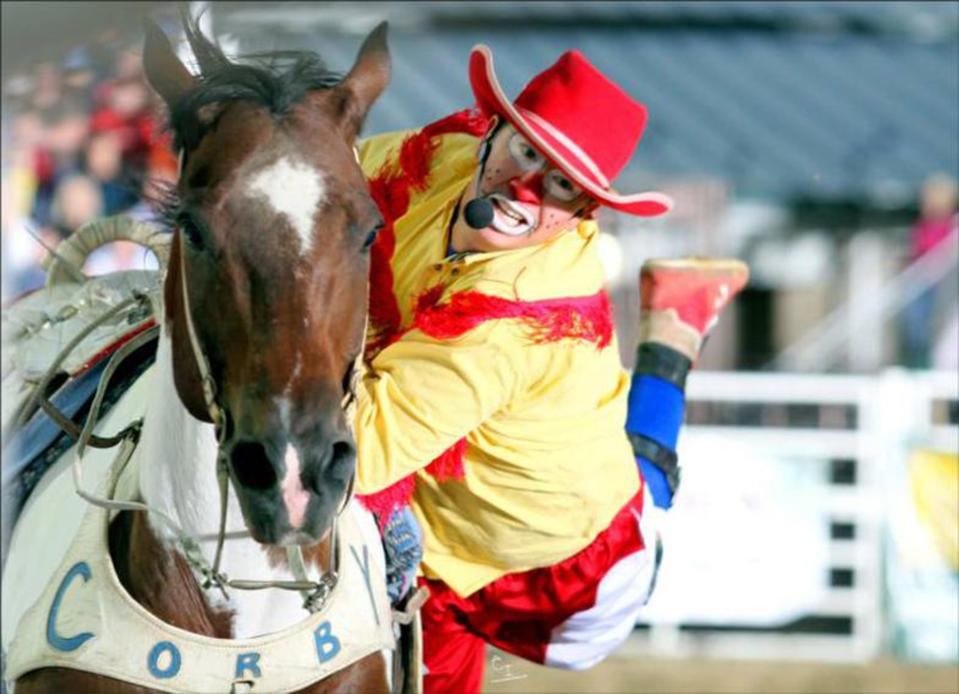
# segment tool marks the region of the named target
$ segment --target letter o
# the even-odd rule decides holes
[[[168,679],[177,675],[181,666],[181,656],[179,651],[175,645],[169,641],[159,641],[151,650],[148,656],[147,663],[150,673],[155,677],[159,679]],[[170,663],[165,669],[161,669],[159,665],[159,657],[167,651],[170,655]]]

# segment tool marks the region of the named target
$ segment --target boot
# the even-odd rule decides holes
[[[672,260],[662,259],[648,260],[642,267],[640,278],[641,310],[639,342],[657,342],[678,351],[693,363],[697,359],[706,335],[716,323],[721,312],[747,283],[749,273],[746,264],[736,259],[683,258]]]
[[[641,307],[639,343],[630,394],[626,429],[649,493],[656,507],[668,510],[680,483],[680,470],[675,452],[678,435],[684,417],[686,376],[698,357],[708,332],[714,327],[721,312],[748,281],[748,267],[739,260],[686,258],[674,260],[651,260],[643,264],[640,277]]]

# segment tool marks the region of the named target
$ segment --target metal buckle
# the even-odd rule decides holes
[[[321,577],[314,590],[308,595],[304,599],[303,607],[312,614],[320,611],[324,609],[338,581],[338,575],[336,571],[330,570]]]

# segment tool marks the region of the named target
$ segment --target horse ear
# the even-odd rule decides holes
[[[337,88],[343,95],[345,119],[343,125],[350,139],[355,138],[371,106],[388,84],[390,77],[390,58],[386,39],[389,24],[384,20],[364,40],[355,63],[350,71]]]
[[[144,72],[151,86],[164,100],[171,109],[184,93],[195,85],[194,78],[175,54],[168,38],[153,20],[148,19],[143,22],[146,36],[143,54]]]

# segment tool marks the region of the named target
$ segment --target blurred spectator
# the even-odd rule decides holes
[[[953,178],[944,174],[934,174],[926,180],[921,190],[920,215],[912,229],[910,243],[910,261],[914,262],[932,252],[955,231],[957,224],[957,185]],[[904,331],[905,365],[914,368],[929,368],[934,335],[937,285],[932,283],[907,306],[904,315]]]
[[[42,226],[50,225],[50,206],[61,180],[81,170],[83,153],[89,134],[89,118],[80,101],[61,99],[57,104],[41,111],[42,135],[41,140],[34,152],[34,172],[37,182],[32,216],[36,222]]]
[[[954,305],[950,316],[947,320],[946,324],[935,345],[933,357],[933,369],[959,371],[959,306]]]
[[[4,298],[20,294],[24,291],[39,286],[43,281],[43,272],[39,266],[45,252],[38,255],[39,244],[22,230],[28,219],[33,206],[37,188],[34,161],[35,150],[42,138],[42,125],[37,111],[29,110],[11,117],[10,128],[4,121],[3,140],[2,201],[0,224],[3,232],[2,241],[2,275]],[[52,244],[56,243],[55,233],[49,229]]]
[[[82,103],[85,111],[89,111],[92,101],[92,89],[95,79],[95,74],[89,53],[85,47],[79,47],[69,52],[63,62],[62,82],[64,95]]]
[[[103,201],[103,215],[108,216],[116,214],[136,204],[139,199],[138,191],[128,182],[123,180],[123,152],[120,137],[114,130],[92,135],[86,150],[86,170],[99,184]]]
[[[162,130],[161,104],[146,84],[140,55],[114,31],[102,33],[94,42],[69,50],[60,63],[44,62],[4,87],[3,220],[4,297],[41,286],[45,275],[39,264],[47,253],[42,244],[52,246],[92,218],[127,212],[142,219],[151,217],[149,200],[157,198],[162,189],[153,186],[174,183],[177,176],[177,160],[171,150],[170,135]],[[112,244],[96,252],[86,267],[95,274],[144,265],[143,253],[128,244]],[[28,226],[43,244],[25,231]]]
[[[9,141],[5,141],[3,166],[5,194],[8,198],[10,207],[5,209],[4,228],[8,228],[14,217],[19,220],[28,216],[32,208],[38,182],[35,152],[42,141],[43,127],[39,114],[32,109],[13,116]]]
[[[145,81],[139,54],[126,50],[117,56],[115,78],[100,85],[96,91],[96,108],[89,121],[94,132],[109,132],[117,135],[124,159],[132,168],[144,170],[152,146],[157,138],[158,123],[153,107],[152,93]]]
[[[64,238],[84,224],[103,215],[103,198],[97,181],[86,174],[74,174],[65,179],[57,186],[51,208],[51,222],[54,229]]]
[[[60,79],[60,72],[53,63],[42,63],[37,68],[35,76],[33,92],[30,101],[30,105],[41,112],[55,106],[59,101],[62,94],[62,89]]]
[[[67,88],[89,94],[95,79],[93,64],[87,48],[82,46],[70,51],[64,59],[63,68],[63,82]]]

